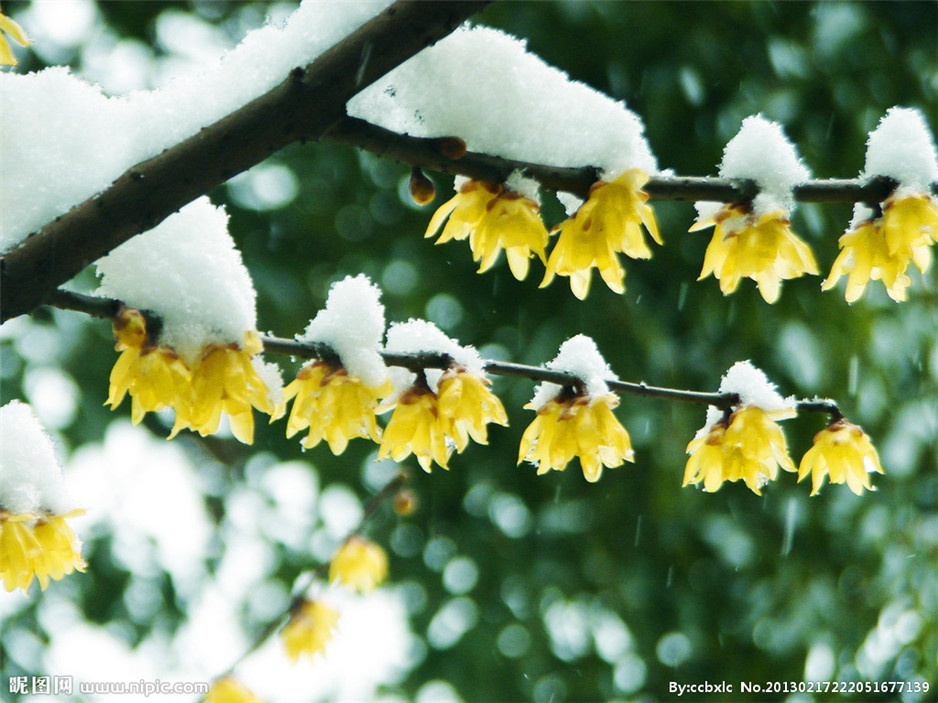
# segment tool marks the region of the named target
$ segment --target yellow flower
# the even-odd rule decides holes
[[[787,413],[769,413],[756,406],[747,406],[733,413],[728,421],[720,420],[688,444],[687,452],[690,456],[686,464],[683,485],[703,483],[706,492],[713,492],[719,489],[724,481],[734,482],[742,479],[754,493],[761,496],[761,489],[768,481],[776,479],[779,467],[792,472],[797,471],[788,454],[787,443],[781,429],[772,417],[791,416]]]
[[[634,461],[634,454],[628,434],[611,410],[618,405],[618,398],[613,394],[592,397],[577,394],[567,399],[563,393],[537,409],[537,416],[525,431],[521,440],[518,463],[527,460],[536,465],[538,475],[543,474],[552,469],[563,470],[574,457],[578,457],[586,480],[590,482],[598,482],[604,467],[612,468],[620,466],[625,461]],[[536,409],[529,402],[525,408]]]
[[[833,422],[815,436],[813,445],[803,457],[799,469],[798,481],[804,480],[810,473],[812,477],[812,495],[817,495],[827,475],[832,484],[847,483],[851,491],[860,496],[863,489],[874,490],[870,483],[869,474],[873,472],[884,473],[878,454],[869,437],[860,427],[842,418]]]
[[[905,273],[911,262],[924,274],[931,264],[931,248],[938,236],[938,205],[927,194],[886,199],[882,217],[865,220],[839,238],[841,250],[832,267],[830,275],[822,284],[822,290],[829,290],[846,274],[847,280],[845,299],[851,303],[860,298],[871,280],[881,280],[891,298],[899,303],[907,299],[907,289],[911,284],[911,278]]]
[[[368,438],[380,443],[380,435],[375,416],[379,398],[389,393],[391,389],[389,381],[377,388],[368,387],[359,378],[350,375],[344,367],[335,367],[323,361],[316,361],[303,367],[292,382],[284,390],[284,400],[295,398],[285,434],[289,437],[309,427],[309,433],[302,443],[305,448],[313,448],[325,438],[332,452],[337,455],[342,454],[352,438]]]
[[[446,440],[445,426],[439,422],[438,396],[425,386],[414,386],[404,392],[398,400],[391,417],[384,430],[377,459],[392,457],[395,461],[401,461],[412,453],[416,456],[421,467],[429,474],[433,460],[443,468],[448,469],[449,450]]]
[[[351,536],[340,548],[333,557],[329,569],[329,582],[338,581],[361,593],[369,592],[378,586],[388,577],[388,560],[385,551],[378,545],[358,536]]]
[[[700,280],[711,274],[720,281],[721,290],[724,295],[734,292],[742,278],[747,277],[756,281],[760,292],[766,302],[773,303],[779,298],[781,280],[797,278],[807,273],[814,275],[818,274],[818,268],[809,246],[791,231],[789,219],[781,209],[757,217],[738,204],[726,204],[714,216],[700,219],[688,231],[695,231],[715,226],[715,231],[706,252]]]
[[[236,438],[246,444],[253,444],[254,424],[252,408],[256,408],[276,418],[282,410],[274,405],[269,396],[269,390],[252,364],[252,354],[262,351],[262,344],[256,332],[246,332],[244,346],[211,344],[205,349],[192,372],[192,400],[189,426],[203,436],[214,433],[218,429],[222,412],[229,414],[232,432]],[[177,413],[177,422],[170,436],[174,436],[182,426]]]
[[[461,452],[467,447],[470,438],[480,444],[487,444],[487,425],[490,421],[507,427],[508,421],[506,412],[500,400],[488,389],[489,380],[457,368],[449,370],[440,378],[438,396],[438,420],[443,426],[443,432],[454,441],[456,451]]]
[[[157,411],[170,406],[176,411],[176,425],[186,426],[189,411],[191,374],[187,366],[170,347],[154,345],[147,334],[145,317],[138,311],[124,307],[114,321],[113,328],[117,342],[115,349],[122,352],[115,364],[110,375],[109,395],[105,404],[115,409],[129,392],[132,400],[132,422],[137,425],[147,412]]]
[[[567,219],[553,229],[561,233],[547,263],[547,269],[541,287],[549,286],[555,275],[569,276],[571,289],[577,299],[585,299],[589,291],[592,268],[596,267],[609,288],[618,293],[624,293],[624,271],[619,262],[617,253],[621,252],[632,258],[649,259],[651,252],[642,233],[640,225],[644,226],[658,244],[662,244],[653,210],[647,203],[648,195],[641,189],[648,180],[648,175],[639,169],[630,169],[612,181],[599,181],[592,186],[587,200],[573,217]]]
[[[929,237],[934,242],[938,242],[938,201],[933,197],[923,192],[898,196],[892,196],[885,201],[883,209],[883,225],[889,251],[894,252],[904,247],[926,244]]]
[[[430,220],[425,236],[430,238],[438,231],[444,220],[448,220],[436,243],[441,244],[454,239],[461,240],[468,237],[474,261],[480,262],[480,273],[492,267],[501,251],[505,250],[509,266],[516,279],[522,280],[527,276],[530,256],[537,255],[544,263],[548,234],[539,216],[539,206],[535,201],[500,185],[470,180],[462,186],[457,194],[438,209]]]
[[[0,64],[5,65],[17,65],[17,61],[11,50],[10,45],[5,35],[9,35],[12,40],[21,46],[29,46],[31,42],[17,23],[11,19],[0,13]]]
[[[205,699],[206,703],[261,703],[260,699],[250,690],[232,677],[228,676],[218,680],[213,683]]]
[[[304,652],[312,656],[323,651],[334,634],[334,629],[339,619],[339,613],[323,603],[314,601],[304,600],[299,607],[294,610],[288,622],[280,633],[288,655],[295,663]]]
[[[76,570],[83,572],[86,564],[80,555],[81,543],[74,534],[65,519],[82,513],[79,509],[60,516],[48,514],[38,515],[30,513],[15,515],[0,509],[0,578],[8,592],[20,587],[26,593],[35,575],[42,590],[46,589],[49,579],[59,580]]]

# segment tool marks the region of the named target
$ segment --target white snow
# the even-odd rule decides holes
[[[540,205],[540,200],[538,192],[539,184],[536,180],[524,177],[519,171],[513,171],[505,181],[505,187],[509,190],[516,192]]]
[[[787,216],[794,207],[792,188],[810,178],[810,172],[799,158],[795,147],[784,134],[780,125],[759,115],[753,115],[744,119],[738,133],[725,147],[719,175],[729,178],[745,178],[755,180],[761,190],[753,203],[753,212],[757,217],[781,209]]]
[[[387,334],[386,350],[395,353],[419,353],[423,352],[445,354],[453,358],[457,364],[468,372],[481,377],[485,375],[481,356],[473,346],[462,346],[455,340],[449,337],[431,322],[419,319],[411,319],[406,322],[392,323]],[[394,400],[402,393],[413,385],[417,375],[406,369],[401,367],[391,367],[389,371],[394,388],[394,393],[388,400]],[[439,381],[445,370],[439,369],[426,369],[425,373],[430,389],[438,393]]]
[[[421,137],[457,136],[466,141],[468,149],[509,158],[562,166],[597,166],[614,176],[634,166],[654,175],[658,166],[644,135],[644,127],[640,119],[623,104],[570,77],[526,50],[526,42],[493,28],[463,25],[449,36],[415,56],[349,101],[348,114],[394,131]]]
[[[776,385],[770,381],[764,372],[753,365],[749,360],[735,363],[723,376],[719,388],[720,393],[735,393],[739,395],[741,406],[753,406],[758,407],[768,412],[789,411],[794,408],[794,397],[784,398],[778,393]]]
[[[332,285],[327,298],[326,305],[310,322],[303,335],[297,335],[296,339],[301,342],[319,342],[327,344],[335,351],[350,374],[361,379],[366,386],[377,387],[383,384],[388,375],[388,370],[379,352],[385,330],[385,310],[380,300],[381,290],[366,276],[362,274],[355,277],[350,276]]]
[[[324,2],[306,0],[281,29],[271,24],[247,34],[241,44],[201,72],[174,80],[158,89],[109,98],[63,66],[25,75],[0,73],[0,156],[5,176],[0,183],[0,251],[6,251],[30,233],[106,187],[130,166],[157,154],[231,112],[283,81],[293,67],[306,65],[389,4],[387,0],[375,2]]]
[[[934,140],[923,115],[918,109],[894,107],[888,110],[877,126],[869,135],[863,177],[888,176],[898,181],[901,187],[920,192],[928,192],[929,184],[938,180],[938,154]]]
[[[608,380],[618,380],[618,376],[614,373],[600,353],[593,339],[583,334],[579,334],[563,342],[556,357],[544,366],[549,369],[568,373],[583,381],[588,395],[592,398],[608,395],[610,391],[607,384]],[[559,394],[562,388],[560,385],[545,381],[537,385],[531,401],[532,406],[536,411]]]
[[[746,360],[735,363],[723,376],[719,388],[719,393],[737,393],[740,397],[739,407],[757,407],[772,415],[773,419],[780,420],[794,417],[796,400],[793,395],[784,399],[778,392],[775,384],[770,381],[765,373]],[[723,418],[723,410],[710,404],[707,410],[706,420],[703,427],[695,434],[698,438],[709,433],[713,426]]]
[[[98,272],[103,278],[97,294],[116,298],[135,308],[152,310],[162,318],[163,326],[159,341],[173,348],[190,364],[207,344],[243,344],[245,331],[256,330],[255,291],[249,274],[227,230],[228,217],[223,207],[214,207],[206,196],[191,203],[153,229],[126,242],[96,263]]]
[[[56,515],[63,515],[77,507],[68,495],[64,485],[62,470],[56,457],[52,440],[44,430],[28,405],[15,399],[0,409],[0,508],[15,514],[36,513],[40,511],[49,511]]]

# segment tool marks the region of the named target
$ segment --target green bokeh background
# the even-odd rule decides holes
[[[933,700],[938,674],[938,302],[934,271],[914,277],[909,302],[895,305],[875,282],[861,301],[848,307],[839,290],[822,294],[816,276],[785,283],[779,303],[767,306],[749,280],[727,298],[712,279],[696,282],[709,233],[686,233],[695,212],[686,202],[654,205],[665,242],[650,261],[627,261],[626,293],[618,297],[596,282],[586,302],[576,301],[562,279],[539,291],[539,264],[524,283],[513,280],[504,261],[480,276],[464,244],[433,245],[422,236],[433,208],[416,208],[406,198],[407,167],[331,143],[290,147],[272,159],[295,172],[301,187],[292,204],[269,212],[246,209],[224,187],[210,195],[231,213],[231,229],[257,288],[260,329],[291,337],[322,307],[330,283],[364,271],[383,287],[389,321],[423,316],[487,355],[535,365],[553,358],[560,343],[577,333],[591,335],[621,379],[712,391],[729,365],[750,358],[788,395],[832,397],[874,439],[887,473],[873,478],[878,490],[857,498],[844,486],[829,486],[813,498],[787,474],[758,497],[737,483],[711,495],[681,486],[686,444],[703,423],[703,410],[696,406],[624,397],[617,413],[632,435],[637,460],[588,485],[576,467],[538,478],[530,465],[516,466],[518,440],[533,414],[521,408],[533,392],[531,382],[496,378],[494,388],[508,409],[511,426],[492,429],[490,446],[472,446],[431,476],[411,467],[421,509],[406,519],[382,512],[368,532],[391,553],[393,582],[421,584],[427,604],[411,617],[418,636],[451,596],[425,555],[440,550],[474,560],[479,582],[466,596],[477,606],[478,620],[453,647],[433,649],[395,691],[412,698],[425,682],[442,678],[470,701],[676,700],[668,682],[803,681],[809,652],[821,646],[833,656],[831,679],[932,682],[931,694],[903,696],[903,701]],[[936,129],[938,5],[931,2],[497,2],[474,18],[520,37],[547,62],[627,104],[642,117],[659,164],[682,175],[715,175],[723,147],[746,116],[758,112],[782,123],[816,177],[853,177],[861,170],[867,133],[891,105],[918,107]],[[114,355],[108,325],[70,313],[38,311],[26,332],[48,335],[53,357],[36,361],[17,339],[3,338],[2,401],[30,397],[22,379],[37,365],[57,365],[74,380],[81,392],[78,413],[59,435],[71,452],[104,436],[108,423],[129,413],[102,409]],[[239,32],[247,3],[108,2],[98,7],[110,29],[154,45],[156,17],[173,7]],[[283,424],[259,425],[256,444],[248,448],[232,440],[185,438],[192,451],[207,451],[229,467],[226,485],[205,500],[220,521],[228,489],[242,479],[251,457],[301,458],[299,443],[282,438]],[[131,576],[112,560],[108,534],[87,543],[88,573],[76,580],[89,621],[129,621],[120,597]],[[803,205],[795,213],[792,227],[812,245],[823,271],[828,270],[851,212],[849,205]],[[361,441],[336,460],[324,446],[304,454],[325,484],[346,483],[364,499],[370,491],[361,478],[372,448]],[[817,415],[784,424],[796,462],[824,422]],[[612,659],[597,633],[616,619],[631,635],[628,660]],[[187,616],[168,576],[159,581],[165,622],[176,628]],[[278,574],[288,587],[307,559],[284,550]],[[0,634],[5,674],[27,673],[9,639]],[[46,637],[30,607],[3,629],[29,628]],[[562,212],[552,194],[544,193],[545,218],[555,223]],[[449,197],[451,178],[431,173],[438,187],[436,206]],[[873,666],[871,639],[893,637]],[[843,695],[843,700],[897,700],[894,694]],[[162,422],[149,417],[144,424],[160,437],[168,432]],[[147,626],[129,622],[128,637],[143,639]],[[560,614],[565,625],[551,632],[545,621]],[[36,55],[27,56],[22,70],[42,67]],[[895,632],[900,616],[919,626]],[[81,53],[62,57],[80,68]],[[297,365],[279,358],[288,376]],[[3,3],[14,17],[23,5]],[[833,700],[828,694],[791,700]],[[781,700],[772,695],[732,700]]]

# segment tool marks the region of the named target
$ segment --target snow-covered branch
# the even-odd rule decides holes
[[[345,115],[345,105],[351,96],[421,50],[453,31],[464,19],[483,8],[487,2],[418,2],[399,0],[303,68],[297,68],[276,87],[222,119],[162,153],[127,170],[109,188],[82,203],[27,238],[23,243],[5,254],[0,264],[0,319],[5,320],[28,312],[43,302],[45,297],[89,264],[137,234],[153,228],[173,212],[293,142],[317,139]]]
[[[465,151],[465,143],[457,136],[438,138],[421,138],[395,132],[353,117],[347,117],[328,131],[322,139],[356,147],[409,165],[494,183],[504,182],[516,170],[548,190],[568,192],[584,199],[588,196],[590,188],[600,177],[601,169],[595,166],[565,167],[506,158],[478,152]],[[651,200],[750,202],[760,192],[754,180],[740,178],[675,176],[652,176],[643,188]],[[896,183],[888,178],[868,179],[826,179],[810,180],[793,187],[795,200],[803,202],[883,202],[896,187]],[[933,183],[932,191],[938,195],[938,183]]]

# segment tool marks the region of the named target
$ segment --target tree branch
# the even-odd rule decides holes
[[[643,382],[636,383],[618,380],[606,380],[608,387],[616,393],[710,405],[728,411],[741,402],[737,393],[703,392],[650,386]],[[536,382],[546,382],[577,388],[582,387],[583,381],[576,375],[543,367],[493,360],[483,360],[483,369],[490,375],[524,378]],[[334,350],[325,343],[308,343],[266,335],[260,335],[266,353],[286,355],[307,360],[319,360],[337,365],[341,361]],[[49,300],[52,306],[104,318],[114,317],[123,306],[121,301],[62,290],[58,290]],[[434,352],[400,353],[381,350],[380,354],[387,365],[403,367],[417,373],[427,369],[449,369],[453,364],[453,359],[448,355]],[[826,399],[798,400],[795,407],[798,412],[829,413],[832,421],[844,417],[835,401]],[[147,319],[159,323],[159,318],[152,312],[147,314]]]
[[[59,286],[89,264],[137,234],[149,230],[178,209],[293,142],[317,139],[344,116],[347,99],[415,54],[453,31],[463,20],[484,7],[491,0],[431,2],[400,0],[317,58],[304,69],[295,69],[279,86],[184,141],[127,170],[109,188],[82,203],[29,237],[0,260],[0,321],[31,311]]]
[[[457,136],[432,138],[422,138],[399,134],[357,118],[346,117],[323,135],[323,139],[356,147],[409,165],[495,183],[503,182],[512,172],[518,171],[535,180],[548,190],[569,192],[583,199],[588,196],[590,187],[600,178],[601,170],[593,166],[575,167],[560,167],[494,156],[477,152],[454,151],[453,142],[465,143]],[[758,194],[758,186],[751,180],[714,177],[657,176],[651,178],[644,187],[651,200],[748,202]],[[896,186],[895,182],[886,178],[875,178],[867,181],[856,179],[836,179],[814,180],[794,186],[794,198],[802,202],[856,202],[879,203],[885,200]],[[938,183],[934,183],[931,191],[938,195]]]

